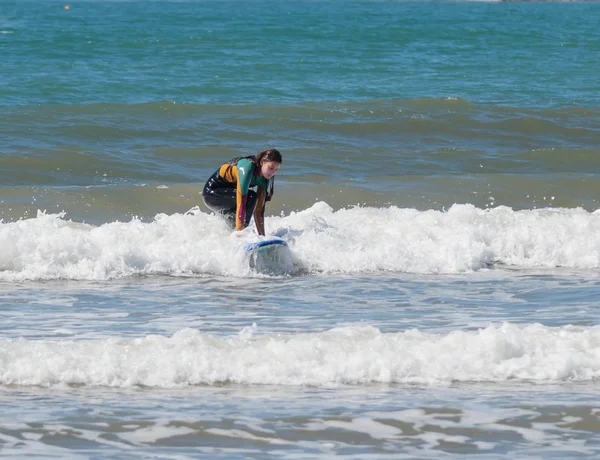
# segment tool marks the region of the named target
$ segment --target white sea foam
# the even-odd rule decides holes
[[[303,211],[266,219],[269,233],[287,240],[297,263],[306,271],[326,273],[356,273],[374,271],[392,271],[427,274],[468,272],[498,264],[520,267],[595,269],[600,268],[600,211],[590,212],[580,209],[552,208],[516,211],[504,206],[483,210],[470,205],[455,205],[445,212],[432,210],[422,211],[392,207],[383,208],[359,207],[335,211],[325,203],[320,202]],[[157,215],[152,223],[134,219],[128,222],[113,222],[95,226],[69,221],[64,215],[39,213],[35,218],[0,224],[0,280],[55,279],[109,279],[134,275],[171,274],[177,275],[210,274],[241,276],[255,275],[249,267],[247,256],[240,248],[254,230],[249,229],[239,238],[232,234],[219,217],[194,209],[185,214]]]
[[[349,326],[313,333],[283,334],[246,334],[226,337],[205,334],[195,329],[184,329],[169,337],[154,335],[132,340],[119,339],[70,341],[20,340],[0,342],[0,384],[48,386],[70,384],[117,387],[146,386],[164,388],[194,385],[231,383],[328,386],[344,384],[391,383],[434,385],[446,385],[455,382],[482,382],[535,381],[541,383],[575,381],[594,381],[600,379],[600,327],[565,326],[554,328],[533,324],[525,326],[503,323],[472,331],[459,330],[444,334],[434,334],[411,330],[385,334],[375,327]]]

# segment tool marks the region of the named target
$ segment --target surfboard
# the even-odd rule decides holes
[[[249,263],[251,268],[262,273],[277,273],[289,271],[291,262],[291,252],[286,241],[279,238],[270,238],[249,243],[244,246],[245,252],[249,254]]]

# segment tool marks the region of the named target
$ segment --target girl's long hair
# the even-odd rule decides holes
[[[271,161],[276,162],[282,164],[282,156],[280,152],[276,149],[270,148],[272,149],[267,149],[260,152],[252,158],[253,163],[260,168],[262,161]],[[268,191],[267,189],[266,201],[271,201],[274,191],[274,176],[270,181],[270,186]]]

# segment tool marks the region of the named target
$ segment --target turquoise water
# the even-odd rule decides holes
[[[600,374],[600,203],[600,54],[599,3],[262,1],[22,1],[0,3],[0,409],[0,455],[12,458],[330,458],[455,458],[467,454],[489,458],[585,458],[599,455],[597,385]],[[201,187],[220,162],[268,147],[280,148],[284,159],[266,219],[267,233],[286,239],[294,258],[289,270],[271,277],[251,269],[236,237],[201,204]]]
[[[597,107],[599,95],[596,76],[600,40],[595,19],[598,6],[594,3],[557,4],[535,3],[375,2],[282,2],[278,1],[160,2],[75,2],[65,11],[63,2],[18,1],[3,5],[1,24],[3,55],[2,106],[108,103],[131,104],[167,100],[190,103],[228,105],[335,101],[339,102],[454,97],[480,104],[543,108],[573,106]]]

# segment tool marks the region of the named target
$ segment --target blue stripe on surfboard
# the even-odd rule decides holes
[[[274,239],[270,240],[265,240],[247,244],[244,246],[245,252],[249,252],[255,249],[267,246],[276,245],[280,245],[287,246],[287,243],[283,240],[277,239]]]

